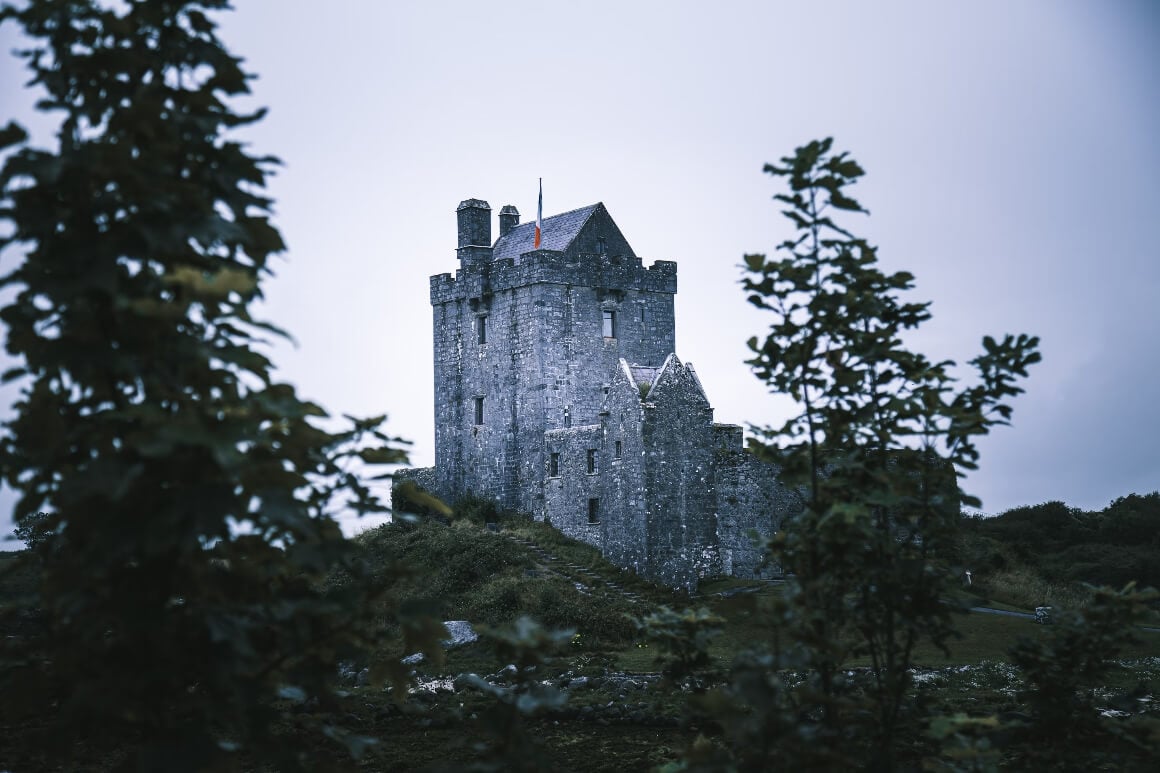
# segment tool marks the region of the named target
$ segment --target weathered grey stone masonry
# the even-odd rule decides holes
[[[597,547],[613,562],[674,586],[694,587],[698,577],[722,573],[753,576],[760,560],[748,532],[770,533],[796,505],[796,498],[777,481],[776,470],[744,452],[740,427],[713,424],[713,411],[692,366],[675,357],[674,297],[677,289],[676,263],[658,260],[646,268],[601,203],[544,219],[540,249],[534,249],[534,223],[519,225],[519,212],[510,204],[500,209],[500,238],[491,242],[491,209],[485,201],[469,198],[457,208],[459,271],[431,276],[430,293],[434,316],[435,470],[406,473],[450,501],[468,493],[495,498],[505,507],[530,513]]]

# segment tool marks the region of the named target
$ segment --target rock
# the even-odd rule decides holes
[[[358,669],[353,663],[347,662],[339,663],[338,672],[338,677],[343,684],[360,687],[365,686],[369,683],[369,668]]]
[[[513,664],[509,664],[496,672],[487,676],[486,679],[489,683],[501,685],[510,683],[518,674],[518,668]]]
[[[589,679],[585,675],[571,679],[568,685],[568,689],[583,689],[589,687]]]
[[[444,625],[448,632],[450,638],[443,640],[441,643],[445,649],[453,649],[477,641],[479,637],[469,621],[444,621]],[[401,662],[408,665],[417,665],[425,660],[425,656],[421,653],[414,653],[403,658]]]
[[[447,649],[451,649],[477,641],[479,637],[469,621],[445,621],[444,624],[449,634],[450,638],[442,642]]]
[[[1039,606],[1035,608],[1035,622],[1039,624],[1053,624],[1052,613],[1054,609],[1050,606]]]

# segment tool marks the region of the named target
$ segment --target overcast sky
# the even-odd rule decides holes
[[[780,188],[761,168],[809,140],[831,134],[869,173],[853,192],[872,213],[846,224],[878,245],[885,270],[911,270],[917,277],[914,300],[933,300],[934,319],[911,342],[934,359],[970,360],[984,335],[1025,332],[1041,336],[1044,362],[1035,367],[1008,426],[982,442],[982,467],[965,484],[989,512],[1054,500],[1093,510],[1124,494],[1160,489],[1160,239],[1160,4],[1149,2],[675,2],[417,2],[236,0],[238,11],[219,15],[222,38],[258,77],[250,105],[268,105],[270,116],[242,134],[256,153],[278,155],[286,163],[269,186],[289,251],[266,286],[265,317],[291,330],[299,343],[273,352],[282,377],[335,413],[390,414],[389,431],[414,440],[413,463],[433,463],[431,332],[428,275],[456,270],[455,207],[464,198],[518,206],[525,222],[535,216],[537,178],[543,177],[545,216],[602,200],[639,256],[678,262],[677,354],[695,365],[720,422],[780,423],[789,409],[747,370],[745,341],[769,323],[746,305],[737,283],[743,253],[771,251],[789,230],[770,197]],[[17,59],[0,59],[0,123],[14,117],[47,137]],[[3,52],[17,44],[11,26],[0,31]],[[0,515],[0,533],[12,505],[6,497]]]

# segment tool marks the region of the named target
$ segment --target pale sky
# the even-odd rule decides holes
[[[981,442],[982,467],[965,482],[989,513],[1051,500],[1097,510],[1118,496],[1159,490],[1160,244],[1155,235],[1160,192],[1160,4],[1142,1],[802,2],[417,2],[236,0],[237,12],[217,15],[223,39],[257,76],[249,106],[268,105],[270,116],[241,134],[255,153],[279,155],[285,164],[269,187],[289,250],[265,286],[264,317],[292,331],[299,343],[274,350],[281,377],[335,414],[390,414],[389,432],[414,440],[412,459],[420,467],[433,463],[431,323],[427,276],[456,270],[455,207],[467,197],[518,206],[525,222],[535,216],[537,178],[543,177],[545,216],[602,200],[639,256],[678,262],[677,354],[695,365],[721,423],[780,423],[788,411],[744,366],[746,338],[763,332],[769,321],[747,307],[737,281],[745,252],[770,252],[790,231],[770,197],[781,189],[761,168],[809,140],[832,135],[869,173],[852,192],[872,213],[845,224],[878,245],[885,270],[910,270],[917,278],[912,300],[931,300],[934,317],[911,342],[934,359],[968,360],[979,352],[982,335],[1025,332],[1041,336],[1043,357],[1015,404],[1014,422]],[[19,62],[0,59],[0,124],[15,117],[46,143],[49,123],[35,115]],[[0,532],[7,534],[11,495],[0,498]],[[18,44],[11,25],[0,31],[0,51]]]

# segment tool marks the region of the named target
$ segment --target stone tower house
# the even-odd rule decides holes
[[[611,561],[673,586],[693,587],[698,577],[714,574],[754,575],[761,558],[748,533],[769,533],[796,504],[796,497],[777,482],[776,469],[743,452],[741,427],[713,423],[713,411],[694,370],[675,356],[674,298],[677,288],[676,263],[659,260],[646,268],[601,203],[543,219],[541,247],[534,249],[534,223],[520,224],[518,210],[509,204],[500,210],[498,239],[491,241],[491,210],[486,201],[467,199],[457,207],[459,271],[431,277],[430,295],[433,311],[436,467],[403,473],[451,502],[468,493],[496,499],[504,508],[527,512],[600,549]]]

